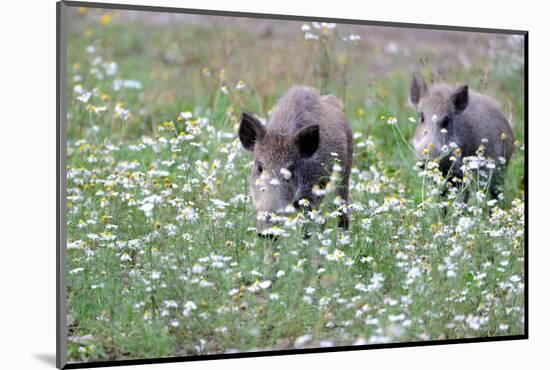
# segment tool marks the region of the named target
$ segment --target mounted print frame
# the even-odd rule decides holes
[[[523,31],[129,5],[64,1],[57,3],[57,368],[73,368],[186,361],[528,339],[528,186],[527,31]]]

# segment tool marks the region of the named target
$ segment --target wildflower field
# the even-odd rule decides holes
[[[70,362],[163,357],[267,350],[515,335],[524,334],[524,74],[523,45],[515,36],[248,19],[70,8],[69,12],[67,90],[67,210],[68,358]],[[247,184],[253,157],[243,149],[237,135],[240,113],[246,110],[265,120],[278,97],[293,85],[310,85],[341,100],[354,133],[354,154],[350,188],[350,230],[337,229],[338,210],[330,189],[320,210],[279,216],[277,240],[259,238],[253,228],[256,215]],[[417,71],[428,79],[463,83],[498,100],[513,128],[516,146],[499,199],[490,199],[486,185],[488,174],[477,170],[483,154],[466,162],[464,182],[471,194],[466,205],[460,200],[464,188],[441,192],[446,183],[435,162],[418,164],[409,144],[416,126],[417,114],[407,103],[411,73]],[[302,238],[304,224],[313,232],[310,238]]]

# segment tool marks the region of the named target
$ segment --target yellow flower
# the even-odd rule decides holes
[[[113,13],[105,13],[105,14],[101,16],[100,21],[101,24],[104,25],[108,25],[113,15],[111,14]]]
[[[247,85],[243,82],[245,81],[239,80],[236,85],[236,87],[235,85],[236,90],[243,90],[246,86]]]
[[[88,12],[88,8],[84,7],[79,7],[78,11],[80,15],[83,15],[87,13]]]

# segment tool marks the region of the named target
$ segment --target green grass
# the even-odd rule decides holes
[[[340,41],[347,29],[342,25],[315,41],[304,41],[300,23],[267,39],[247,30],[245,24],[146,26],[115,16],[106,26],[97,22],[101,14],[91,13],[70,20],[68,55],[69,59],[67,200],[69,361],[143,358],[317,346],[512,335],[524,333],[524,275],[523,150],[517,150],[508,168],[502,200],[495,204],[483,200],[474,180],[469,205],[442,198],[433,179],[439,176],[434,169],[421,178],[407,143],[413,135],[415,113],[406,103],[411,71],[378,47],[369,47],[366,35],[357,45]],[[319,211],[327,223],[321,228],[304,215],[303,221],[314,234],[310,239],[302,239],[302,224],[281,226],[288,233],[276,242],[258,239],[253,231],[255,212],[247,190],[251,156],[240,148],[236,134],[240,112],[245,109],[264,118],[281,93],[294,84],[312,85],[345,100],[345,111],[356,135],[351,189],[351,222],[348,234],[338,230],[330,193]],[[452,62],[442,77],[451,82],[464,81],[498,99],[512,121],[518,148],[523,144],[523,61],[513,52],[502,51],[492,56],[469,50],[474,68],[467,72]],[[428,55],[432,63],[417,68],[428,77],[438,70],[437,50],[414,50],[411,61]],[[142,89],[113,88],[114,79],[139,80]],[[93,94],[86,103],[77,100],[76,84]],[[132,115],[126,120],[115,113],[117,104]],[[106,62],[116,61],[116,73],[108,75]],[[388,70],[370,74],[384,60]],[[397,127],[386,124],[389,116],[397,117]],[[180,112],[192,112],[192,118],[181,119]],[[241,90],[234,88],[241,79],[247,86]],[[147,215],[142,205],[155,203]],[[93,113],[94,107],[106,107],[104,112]],[[446,214],[440,208],[453,203]]]

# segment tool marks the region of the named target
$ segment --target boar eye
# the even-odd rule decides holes
[[[424,117],[424,113],[422,112],[420,112],[420,122],[423,123],[424,123],[425,118]]]
[[[450,123],[450,118],[447,116],[445,116],[441,122],[441,128],[443,129],[447,129]]]
[[[262,173],[263,171],[263,166],[260,162],[256,162],[256,165],[258,173]]]

